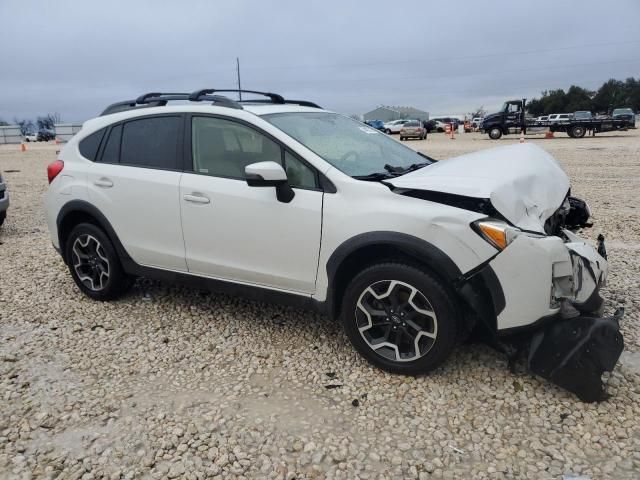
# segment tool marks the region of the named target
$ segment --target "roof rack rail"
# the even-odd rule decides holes
[[[264,92],[250,90],[228,89],[203,89],[188,93],[173,93],[151,92],[141,95],[134,100],[129,100],[118,102],[108,106],[99,116],[135,109],[159,106],[164,106],[170,101],[190,101],[197,102],[208,101],[215,105],[220,106],[237,109],[243,109],[241,103],[258,103],[291,104],[316,108],[322,108],[315,103],[301,100],[288,100],[276,93]],[[225,96],[213,94],[218,92],[229,93],[245,93],[261,95],[269,98],[263,99],[239,101],[235,101]]]
[[[314,108],[323,108],[316,103],[304,100],[300,100],[284,99],[284,104],[290,104],[309,107]],[[273,103],[269,100],[257,99],[252,99],[248,100],[241,100],[237,103],[258,103],[262,104]]]
[[[220,92],[229,93],[250,93],[264,96],[268,97],[271,101],[271,103],[281,104],[285,104],[285,99],[281,95],[274,93],[249,90],[233,89],[202,89],[192,93],[190,99],[194,101],[202,95],[206,95]]]

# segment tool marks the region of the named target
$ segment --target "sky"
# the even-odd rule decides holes
[[[578,85],[594,89],[609,78],[640,77],[640,0],[592,1],[537,0],[528,2],[460,0],[407,2],[328,0],[313,1],[265,0],[202,1],[100,0],[0,0],[0,119],[11,121],[58,111],[65,122],[81,122],[99,114],[109,103],[134,98],[148,91],[188,92],[203,88],[237,88],[236,58],[240,59],[242,88],[277,92],[288,98],[311,100],[333,111],[362,114],[382,104],[413,106],[436,115],[463,114],[482,106],[492,112],[508,98],[535,98],[543,90]]]

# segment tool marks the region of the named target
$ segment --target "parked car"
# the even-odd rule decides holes
[[[403,125],[409,121],[410,120],[403,119],[402,120],[398,120],[387,122],[384,125],[384,132],[388,134],[392,134],[399,133]]]
[[[592,112],[588,111],[577,111],[573,113],[573,119],[576,120],[591,120],[593,117]]]
[[[1,227],[6,218],[9,205],[9,195],[6,184],[3,179],[1,172],[0,175],[0,225]]]
[[[566,114],[552,114],[548,116],[548,121],[550,124],[568,122],[572,119],[573,115],[574,114],[570,114],[564,113]]]
[[[635,128],[636,124],[636,116],[631,108],[619,108],[612,111],[612,118],[615,119],[625,120],[628,121],[631,128]]]
[[[37,135],[37,141],[46,141],[55,140],[55,133],[49,130],[40,130]]]
[[[444,132],[445,130],[446,124],[439,120],[434,120],[435,127],[435,131],[438,132]]]
[[[100,117],[85,122],[46,170],[50,185],[45,195],[46,217],[52,240],[80,291],[94,300],[115,300],[133,286],[133,277],[144,276],[313,309],[339,319],[355,349],[377,367],[401,374],[422,374],[441,365],[470,330],[480,325],[506,346],[513,331],[533,339],[529,360],[533,372],[546,376],[540,362],[553,362],[553,380],[588,399],[601,364],[587,357],[602,354],[616,362],[619,311],[614,318],[597,319],[603,302],[598,293],[609,272],[602,239],[597,250],[570,230],[586,226],[590,211],[583,201],[568,196],[570,180],[554,157],[530,142],[489,149],[438,162],[346,116],[327,111],[308,101],[287,100],[278,94],[264,93],[270,103],[235,102],[212,89],[185,94],[148,94],[109,106]],[[574,370],[575,354],[580,360],[580,372]],[[571,375],[570,386],[561,380]]]
[[[422,123],[427,133],[431,133],[431,132],[436,130],[436,122],[432,120],[423,120]]]
[[[407,139],[412,138],[417,138],[423,140],[427,138],[427,131],[421,121],[417,120],[411,120],[403,125],[400,131],[400,141]]]
[[[439,121],[440,121],[443,126],[447,124],[451,124],[456,131],[461,123],[459,119],[450,117],[445,117],[443,118],[438,118],[434,120]],[[443,130],[444,132],[444,127]]]
[[[24,135],[24,141],[27,142],[34,142],[38,141],[38,135],[35,133],[28,133]]]
[[[474,117],[471,122],[474,129],[478,129],[479,128],[481,124],[483,119],[480,117]]]
[[[365,123],[373,128],[378,129],[376,130],[384,131],[385,127],[385,123],[380,120],[372,120],[365,122]]]

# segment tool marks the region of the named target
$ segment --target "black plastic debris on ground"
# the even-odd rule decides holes
[[[340,388],[344,385],[340,384],[329,384],[324,386],[326,390],[327,389],[333,389]]]
[[[619,321],[624,313],[624,308],[619,307],[613,316],[601,318],[582,316],[554,323],[537,333],[531,341],[528,362],[530,371],[576,394],[582,401],[591,402],[606,400],[608,396],[600,378],[604,372],[613,370],[624,348],[624,341],[619,329]]]

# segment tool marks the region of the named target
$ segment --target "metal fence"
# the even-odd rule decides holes
[[[62,142],[67,142],[81,129],[82,125],[78,124],[65,123],[65,124],[54,124],[56,139]]]
[[[0,126],[0,144],[17,144],[21,143],[23,138],[21,134],[20,127],[16,125],[10,125],[8,126]]]

